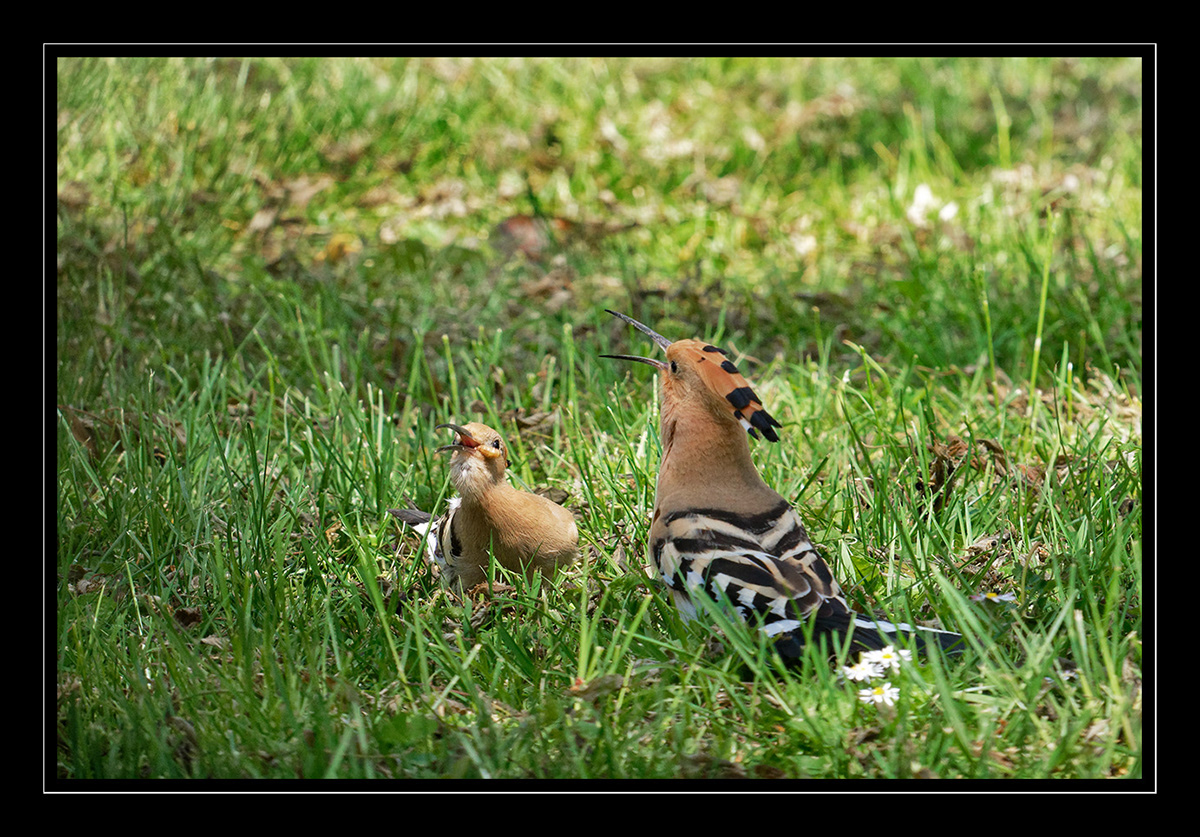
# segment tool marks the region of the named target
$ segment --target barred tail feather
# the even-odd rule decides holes
[[[431,515],[429,513],[415,509],[388,509],[388,512],[402,522],[414,528],[420,527],[428,524],[431,519]],[[419,529],[420,534],[424,534],[425,529]]]
[[[426,559],[431,563],[444,567],[445,562],[440,541],[442,524],[446,522],[446,517],[435,518],[428,513],[414,509],[388,509],[389,513],[408,526],[422,539],[425,545]],[[452,505],[451,510],[456,507]]]
[[[913,645],[921,652],[931,643],[937,644],[944,653],[961,654],[965,648],[961,634],[954,632],[903,623],[894,623],[853,613],[823,613],[812,618],[812,642],[819,643],[824,639],[828,641],[830,653],[849,636],[855,651],[878,650],[890,645]],[[779,636],[775,643],[776,649],[787,662],[794,662],[802,659],[806,636],[803,628],[798,627]]]
[[[893,623],[888,621],[854,614],[854,640],[864,644],[871,643],[869,648],[878,648],[896,643],[897,638],[912,642],[918,650],[924,650],[929,643],[935,643],[945,652],[961,654],[964,648],[962,635],[955,632],[904,623]]]

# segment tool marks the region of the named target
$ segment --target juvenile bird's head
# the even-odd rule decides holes
[[[662,385],[662,418],[664,441],[669,441],[676,423],[684,416],[699,414],[713,417],[718,426],[740,424],[752,437],[757,438],[759,432],[770,441],[777,442],[779,438],[774,428],[782,426],[765,409],[748,382],[726,356],[726,351],[700,340],[685,339],[672,342],[641,323],[616,311],[605,310],[635,327],[652,338],[666,352],[666,362],[630,355],[602,355],[606,357],[646,363],[660,370]]]
[[[457,442],[437,448],[439,452],[452,451],[451,464],[451,480],[458,492],[465,497],[480,494],[491,486],[503,482],[506,470],[509,464],[506,445],[498,432],[481,423],[473,422],[463,426],[452,424],[440,424],[436,429],[449,428],[457,434]]]

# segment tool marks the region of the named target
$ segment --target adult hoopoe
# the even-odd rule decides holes
[[[685,620],[697,616],[693,596],[700,592],[717,601],[727,599],[745,622],[754,618],[786,659],[797,659],[805,639],[805,622],[810,619],[813,638],[850,636],[856,648],[876,649],[889,645],[897,634],[910,635],[919,646],[932,639],[948,650],[962,638],[953,632],[881,621],[853,612],[824,560],[814,548],[799,517],[787,500],[764,483],[752,461],[746,435],[778,441],[777,422],[766,410],[749,384],[722,349],[699,340],[686,339],[672,342],[637,321],[611,310],[607,311],[650,336],[666,352],[666,362],[629,355],[604,355],[653,365],[661,375],[661,458],[648,549]]]
[[[388,511],[425,537],[427,559],[438,565],[446,582],[466,590],[486,580],[490,554],[507,570],[529,573],[537,570],[547,575],[574,562],[578,556],[578,528],[570,511],[543,497],[517,489],[506,481],[507,450],[500,433],[485,425],[473,422],[466,425],[442,424],[437,429],[449,428],[457,434],[457,442],[437,448],[439,452],[452,450],[450,479],[459,496],[451,498],[446,512],[438,518],[414,509],[392,509]]]

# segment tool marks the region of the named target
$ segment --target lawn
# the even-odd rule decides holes
[[[53,553],[47,554],[55,699],[47,782],[62,790],[89,787],[72,779],[761,779],[874,779],[1143,779],[1142,200],[1142,57],[1066,59],[57,59]],[[647,563],[646,543],[659,455],[657,386],[651,369],[598,356],[656,350],[603,309],[626,312],[670,338],[701,337],[727,349],[782,426],[780,444],[751,443],[763,479],[792,501],[851,599],[867,611],[962,631],[965,654],[918,656],[890,673],[887,702],[866,701],[845,674],[846,652],[785,670],[758,638],[714,612],[699,624],[682,624]],[[459,598],[443,588],[414,538],[386,512],[406,502],[436,511],[449,495],[445,422],[483,421],[506,435],[516,485],[553,494],[577,516],[586,560],[552,583],[495,575],[490,590]]]

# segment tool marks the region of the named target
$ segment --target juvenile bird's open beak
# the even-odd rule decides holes
[[[437,449],[437,452],[464,450],[472,449],[478,447],[478,443],[466,428],[455,424],[443,424],[435,426],[435,429],[442,429],[447,428],[453,430],[459,437],[457,443],[442,446]]]
[[[643,324],[625,315],[609,309],[604,309],[609,313],[618,318],[623,320],[649,336],[665,351],[669,348],[672,342]],[[666,363],[656,360],[639,356],[623,355],[606,355],[599,355],[602,357],[640,362],[653,366],[661,370],[668,368]]]

